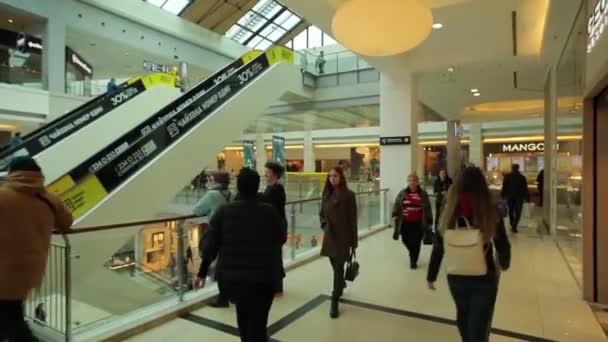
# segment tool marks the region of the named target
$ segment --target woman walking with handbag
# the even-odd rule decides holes
[[[414,174],[408,175],[408,187],[403,190],[398,194],[393,209],[392,215],[395,226],[394,229],[393,239],[398,240],[400,235],[403,242],[409,252],[411,269],[417,269],[417,265],[420,253],[422,240],[425,233],[432,226],[433,220],[433,216],[430,202],[428,194],[419,186],[419,178]]]
[[[321,255],[329,258],[333,269],[333,289],[330,316],[336,319],[339,315],[339,300],[343,293],[346,283],[344,278],[345,270],[345,264],[351,260],[358,245],[357,206],[355,193],[348,189],[343,170],[339,167],[334,167],[329,173],[326,182],[323,194],[320,216],[321,227],[324,231],[324,237],[321,251]]]
[[[462,171],[455,183],[448,192],[446,204],[440,220],[427,277],[429,288],[433,290],[444,254],[446,259],[449,287],[456,306],[458,328],[463,342],[489,342],[490,329],[497,296],[500,272],[508,269],[510,265],[510,245],[502,218],[498,214],[498,208],[490,193],[486,180],[481,170],[476,167],[469,167]],[[498,265],[494,260],[494,248],[497,253]]]

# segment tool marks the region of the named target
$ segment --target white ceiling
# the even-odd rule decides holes
[[[397,75],[409,72],[415,73],[419,80],[419,95],[422,102],[447,118],[458,118],[465,121],[481,121],[512,119],[519,117],[531,117],[539,113],[527,111],[503,113],[495,115],[468,113],[465,108],[480,104],[516,100],[543,99],[543,90],[548,62],[556,60],[574,20],[580,0],[557,1],[541,0],[422,0],[432,8],[435,22],[443,23],[443,29],[433,31],[427,40],[413,50],[397,56],[378,58],[366,57],[367,61],[381,71]],[[283,0],[285,4],[307,20],[326,32],[331,33],[331,20],[334,11],[327,0]],[[513,53],[512,11],[517,12],[517,57]],[[469,91],[473,88],[480,89],[481,97],[474,97]],[[517,88],[514,87],[514,72],[517,72]],[[448,67],[453,67],[456,72],[448,73]],[[542,112],[542,105],[537,111]],[[546,20],[548,12],[551,17]]]

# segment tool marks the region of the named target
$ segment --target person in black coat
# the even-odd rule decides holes
[[[517,164],[512,164],[512,172],[504,177],[501,194],[502,198],[507,201],[509,214],[510,223],[512,232],[517,233],[518,231],[518,226],[522,215],[523,205],[525,201],[529,201],[530,196],[529,193],[527,179],[519,172],[520,166]]]
[[[285,208],[286,204],[286,194],[284,186],[280,181],[285,171],[282,165],[275,162],[269,162],[265,164],[265,175],[267,187],[266,188],[263,195],[266,201],[276,209],[283,223],[287,228],[287,220]],[[282,278],[276,285],[277,289],[276,290],[278,295],[282,295],[284,290]]]
[[[281,249],[287,238],[286,228],[276,210],[270,205],[260,200],[257,193],[260,182],[259,174],[253,170],[244,167],[238,176],[237,185],[239,196],[235,201],[219,208],[211,219],[209,229],[203,239],[202,261],[199,272],[193,283],[195,290],[204,287],[211,263],[218,257],[216,269],[218,284],[223,294],[236,305],[238,327],[242,342],[259,342],[268,340],[267,326],[269,312],[273,301],[277,283],[283,276]]]
[[[537,176],[537,187],[539,194],[539,206],[541,207],[543,206],[544,192],[544,169],[542,169]]]
[[[436,196],[435,209],[436,207],[435,214],[435,230],[437,230],[442,206],[446,196],[449,188],[452,184],[452,180],[447,174],[446,170],[442,170],[439,172],[439,176],[436,180],[434,184],[434,193]]]

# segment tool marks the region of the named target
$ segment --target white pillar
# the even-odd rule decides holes
[[[460,125],[459,121],[452,120],[447,122],[447,172],[450,177],[455,178],[460,171],[462,164],[461,141],[461,133],[459,130]]]
[[[554,65],[550,70],[547,77],[545,85],[545,99],[544,122],[545,149],[544,156],[544,188],[543,211],[543,222],[547,231],[553,234],[556,228],[557,208],[556,175],[558,150],[557,133],[557,121],[558,103],[557,84],[556,69]]]
[[[66,90],[65,76],[66,74],[66,44],[65,40],[66,32],[66,28],[65,23],[57,18],[48,18],[43,31],[43,43],[42,66],[42,73],[43,85],[49,92],[59,94],[64,94]]]
[[[304,172],[315,172],[315,157],[314,146],[312,136],[312,131],[306,131],[304,138],[304,157],[303,155],[304,163]]]
[[[469,162],[483,169],[484,169],[484,155],[483,146],[482,127],[482,123],[475,123],[470,125],[469,132]]]
[[[258,172],[261,175],[263,175],[265,170],[265,165],[267,161],[265,143],[263,134],[258,134],[256,138],[256,168]]]
[[[411,145],[381,146],[380,161],[380,169],[381,187],[389,189],[389,199],[393,201],[399,191],[405,187],[408,175],[416,170],[416,157],[413,146],[417,146],[417,131],[418,103],[416,82],[413,75],[409,74],[400,78],[384,73],[382,73],[380,83],[380,137],[403,136],[411,136]]]

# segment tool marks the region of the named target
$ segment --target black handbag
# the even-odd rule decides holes
[[[356,260],[356,255],[354,252],[353,255],[350,261],[348,262],[344,277],[345,280],[353,283],[359,274],[360,266],[358,262]]]
[[[431,227],[427,227],[424,229],[423,238],[423,244],[426,245],[432,245],[434,240],[434,233]]]

